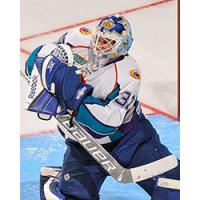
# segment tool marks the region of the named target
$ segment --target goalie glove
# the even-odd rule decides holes
[[[82,78],[80,74],[76,73],[78,69],[73,65],[73,54],[69,46],[63,44],[59,45],[52,44],[50,45],[45,45],[37,48],[29,57],[26,63],[26,71],[30,79],[29,84],[28,101],[28,110],[40,113],[53,115],[60,114],[64,113],[68,108],[73,111],[77,110],[79,106],[82,102],[85,97],[92,91],[92,86],[82,83]],[[58,112],[58,107],[60,104],[60,112]]]
[[[44,88],[56,96],[59,100],[61,104],[61,105],[66,104],[69,109],[74,111],[78,109],[79,105],[81,104],[83,100],[92,90],[92,86],[82,83],[82,79],[81,75],[77,73],[78,68],[74,66],[70,67],[63,63],[56,57],[52,55],[51,55],[46,58],[46,59],[43,64],[41,78],[42,76],[42,81]]]

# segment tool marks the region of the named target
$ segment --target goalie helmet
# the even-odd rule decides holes
[[[100,22],[95,29],[92,38],[90,46],[89,63],[93,68],[97,69],[118,58],[118,57],[126,55],[131,46],[133,41],[131,28],[129,23],[124,17],[113,15],[115,16],[110,16],[103,19]]]

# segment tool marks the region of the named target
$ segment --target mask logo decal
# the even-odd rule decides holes
[[[108,29],[112,28],[115,24],[114,23],[111,19],[107,20],[106,20],[102,22],[102,26],[107,29]]]

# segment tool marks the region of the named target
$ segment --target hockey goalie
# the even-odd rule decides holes
[[[122,16],[113,16],[103,18],[93,30],[83,27],[76,28],[66,33],[53,43],[40,46],[33,51],[26,62],[26,73],[29,78],[29,89],[27,97],[27,109],[37,113],[41,116],[59,116],[71,115],[70,123],[74,121],[80,125],[99,144],[122,166],[128,169],[134,168],[151,163],[171,155],[167,147],[161,143],[158,134],[149,121],[145,117],[142,111],[138,97],[141,81],[141,73],[138,65],[134,58],[128,53],[133,41],[132,32],[129,22]],[[41,179],[40,192],[41,200],[50,200],[54,199],[63,200],[96,200],[100,199],[99,191],[104,181],[109,174],[81,145],[72,135],[67,133],[63,126],[58,125],[59,132],[65,137],[67,148],[64,157],[62,167],[45,167],[41,169]],[[147,192],[152,200],[180,200],[180,195],[178,183],[179,177],[179,160],[177,165],[168,171],[136,183]]]

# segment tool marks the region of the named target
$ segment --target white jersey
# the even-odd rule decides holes
[[[86,83],[94,87],[92,95],[85,99],[80,107],[75,119],[80,123],[102,144],[111,142],[123,136],[123,130],[119,129],[122,127],[129,126],[137,107],[137,111],[140,112],[137,99],[141,80],[140,70],[135,60],[129,55],[128,55],[119,61],[110,64],[88,75],[87,78]],[[81,27],[63,35],[56,43],[64,43],[71,46],[74,54],[75,64],[79,69],[83,69],[87,68],[88,60],[88,53],[92,30]]]

